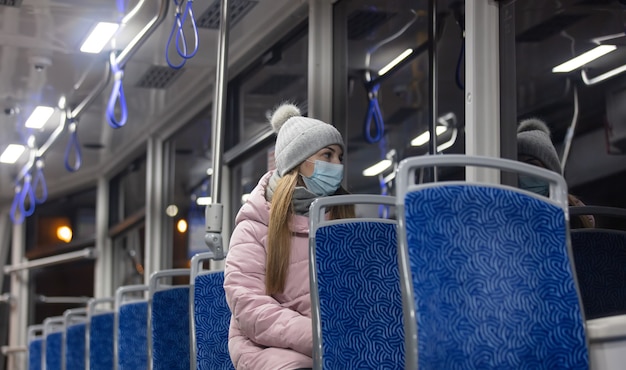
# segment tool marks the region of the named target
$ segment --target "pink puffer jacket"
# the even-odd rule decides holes
[[[236,369],[241,370],[272,370],[306,368],[312,367],[312,331],[308,257],[308,217],[295,215],[292,219],[291,228],[294,233],[288,274],[284,292],[273,296],[265,295],[265,280],[266,250],[270,205],[265,198],[265,190],[272,172],[263,176],[236,218],[236,225],[230,241],[229,251],[226,259],[224,287],[228,304],[232,313],[229,335],[229,352]]]

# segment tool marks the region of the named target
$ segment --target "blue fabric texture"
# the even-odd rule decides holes
[[[66,370],[85,370],[85,352],[86,346],[85,337],[86,323],[81,323],[79,324],[72,325],[67,328],[66,337]]]
[[[113,311],[108,313],[103,313],[92,316],[90,326],[89,341],[90,370],[112,370],[114,363],[114,315]]]
[[[47,335],[46,340],[45,353],[46,359],[45,357],[46,370],[61,370],[62,340],[62,332],[56,332]]]
[[[590,229],[580,229],[571,231],[571,240],[577,276],[584,308],[587,319],[592,319],[609,316],[626,314],[626,264],[626,232],[614,230]]]
[[[448,185],[415,191],[407,194],[404,201],[407,239],[417,312],[420,369],[588,369],[588,359],[582,315],[567,250],[566,224],[563,210],[549,203],[512,190],[471,185]]]
[[[119,313],[118,344],[118,370],[135,370],[147,368],[147,327],[148,305],[146,301],[127,303],[120,306]]]
[[[402,303],[397,256],[397,233],[395,224],[376,222],[357,222],[324,226],[316,231],[316,257],[323,351],[323,369],[397,369],[404,368],[404,334],[402,316]]]
[[[223,288],[224,278],[223,272],[215,272],[197,276],[195,280],[194,301],[194,315],[197,346],[197,370],[233,370],[234,368],[228,352],[228,336],[231,314],[225,298],[225,293]]]
[[[188,370],[190,366],[190,344],[189,317],[190,313],[189,306],[189,295],[190,289],[188,285],[183,287],[173,287],[170,289],[159,291],[154,293],[152,301],[152,323],[153,369],[158,370],[172,370],[177,369]]]
[[[28,357],[29,363],[28,370],[42,370],[42,347],[43,339],[39,338],[33,340],[29,342],[29,350]]]

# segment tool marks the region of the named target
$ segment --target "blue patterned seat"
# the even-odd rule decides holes
[[[114,342],[113,338],[114,334],[114,312],[105,312],[91,316],[89,340],[89,356],[90,370],[109,370],[113,369],[114,363]]]
[[[310,209],[311,255],[310,263],[311,273],[311,293],[313,324],[314,369],[398,369],[404,367],[404,331],[402,319],[402,301],[398,268],[397,226],[395,221],[377,218],[334,220],[325,220],[324,215],[329,207],[344,204],[394,205],[395,198],[375,195],[344,195],[315,200]]]
[[[152,361],[153,369],[158,370],[172,370],[176,369],[187,370],[190,368],[190,354],[189,325],[190,307],[189,286],[185,286],[175,287],[155,292],[152,298],[151,308],[152,312],[151,318],[152,344]]]
[[[29,363],[28,370],[40,370],[42,367],[42,354],[43,338],[37,338],[30,341],[28,347],[28,365]]]
[[[86,336],[85,332],[86,324],[83,323],[67,326],[66,333],[65,370],[83,370],[85,367],[85,348]]]
[[[198,274],[195,278],[194,287],[194,310],[196,349],[196,370],[230,370],[234,369],[228,350],[228,335],[231,313],[226,301],[223,287],[224,279],[224,272],[210,272]]]
[[[567,186],[563,177],[553,172],[520,162],[496,158],[455,155],[439,155],[404,159],[397,169],[397,201],[399,217],[399,262],[404,300],[407,369],[588,369],[589,363],[584,318],[574,275],[567,233]],[[470,166],[500,169],[539,178],[550,183],[550,196],[546,198],[526,191],[498,184],[476,184],[483,178],[487,181],[495,180],[491,174],[468,172],[473,182],[445,182],[426,184],[415,184],[417,168],[433,167]]]
[[[46,337],[45,354],[45,366],[46,370],[61,370],[62,366],[61,362],[62,354],[62,332],[49,333]]]
[[[626,232],[615,230],[591,229],[579,229],[571,231],[571,240],[577,276],[584,308],[587,319],[592,319],[610,316],[626,314]]]
[[[130,370],[147,369],[148,344],[147,337],[148,302],[144,300],[125,303],[119,307],[118,318],[118,333],[117,337],[118,349],[118,370]]]

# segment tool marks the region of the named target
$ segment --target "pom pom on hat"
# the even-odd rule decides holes
[[[300,110],[294,104],[282,104],[273,113],[270,119],[270,123],[273,129],[277,134],[277,138],[275,148],[275,157],[276,169],[281,177],[320,150],[331,145],[336,144],[344,148],[343,139],[338,130],[333,126],[317,119],[301,116]]]
[[[553,144],[550,137],[550,130],[544,121],[535,118],[520,121],[517,132],[517,136],[518,156],[523,155],[535,158],[541,162],[546,168],[554,172],[561,174],[561,169],[559,157]]]
[[[292,104],[283,104],[276,109],[271,116],[270,123],[275,133],[278,134],[283,125],[291,118],[301,116],[300,109],[296,106]]]

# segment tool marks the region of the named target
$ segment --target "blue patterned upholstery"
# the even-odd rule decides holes
[[[41,338],[30,340],[29,345],[28,359],[29,363],[28,370],[41,370],[42,366],[42,349],[43,339]]]
[[[147,368],[147,327],[148,305],[146,301],[140,301],[138,302],[126,303],[120,306],[119,310],[118,347],[118,370],[138,370]]]
[[[626,232],[614,230],[588,229],[581,229],[571,231],[571,239],[578,281],[587,320],[609,316],[626,314]]]
[[[377,222],[354,222],[320,227],[316,233],[316,266],[320,307],[320,319],[322,331],[323,369],[404,369],[404,332],[402,318],[402,305],[397,256],[397,235],[396,224]]]
[[[194,300],[194,315],[197,346],[197,370],[234,370],[228,351],[228,335],[231,313],[226,301],[223,287],[224,279],[223,271],[198,275],[195,279]]]
[[[508,189],[466,185],[446,185],[409,192],[405,198],[406,235],[415,296],[418,330],[419,369],[588,369],[588,359],[582,315],[567,251],[566,227],[563,210],[547,202]]]
[[[75,324],[68,327],[66,333],[66,370],[84,370],[85,366],[85,335],[86,323],[81,323],[79,324]]]
[[[173,287],[169,289],[158,291],[154,293],[152,301],[152,325],[153,369],[158,370],[173,370],[175,369],[188,370],[190,365],[189,304],[189,286]]]
[[[114,363],[114,340],[114,313],[112,312],[97,314],[91,317],[89,341],[90,370],[112,370]]]
[[[62,332],[53,332],[55,333],[48,334],[46,338],[45,354],[45,358],[46,370],[61,370],[62,341]]]

